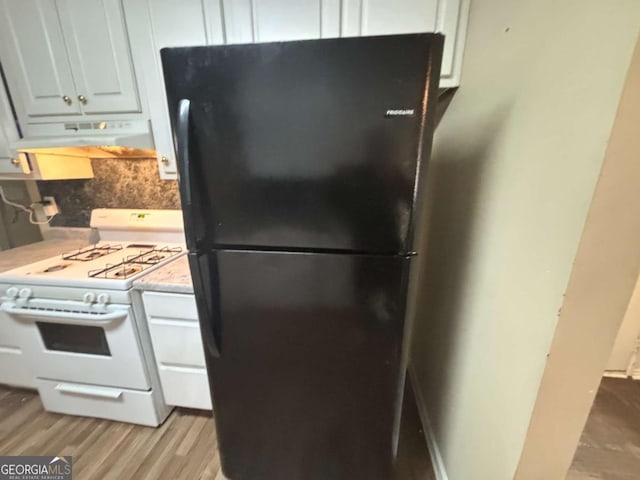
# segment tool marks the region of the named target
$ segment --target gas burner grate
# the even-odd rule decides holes
[[[91,261],[118,251],[122,249],[122,246],[117,244],[107,244],[105,245],[96,245],[63,254],[62,257],[64,260],[85,261]]]
[[[108,264],[103,268],[89,271],[88,276],[92,278],[117,279],[127,279],[145,270],[148,266],[124,261],[117,264]]]
[[[143,251],[138,254],[129,256],[119,263],[113,264],[108,263],[102,268],[92,270],[88,272],[88,276],[92,278],[117,279],[127,279],[183,251],[182,247],[165,247]]]
[[[164,247],[162,248],[156,248],[127,257],[125,261],[128,263],[134,263],[150,265],[154,265],[183,251],[181,247]]]

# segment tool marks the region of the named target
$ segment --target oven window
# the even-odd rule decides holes
[[[105,356],[111,356],[105,333],[103,328],[94,326],[70,325],[54,323],[36,322],[39,331],[45,345],[48,350],[60,351]]]

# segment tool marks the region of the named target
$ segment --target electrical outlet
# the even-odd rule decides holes
[[[42,198],[42,204],[43,212],[47,218],[60,213],[60,212],[54,196],[46,196]]]

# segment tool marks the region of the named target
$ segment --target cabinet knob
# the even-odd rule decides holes
[[[20,166],[21,161],[17,158],[12,158],[11,160],[11,164],[17,167]]]
[[[170,162],[169,161],[168,157],[164,156],[162,156],[161,159],[161,163],[166,166],[168,166]]]
[[[62,98],[65,104],[70,106],[72,103],[72,99],[68,95],[64,95]]]
[[[86,97],[83,95],[78,95],[78,100],[81,104],[86,105],[88,101]]]

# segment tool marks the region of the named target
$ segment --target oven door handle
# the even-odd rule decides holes
[[[55,320],[56,323],[73,324],[77,325],[79,324],[86,325],[87,323],[94,324],[108,324],[120,319],[126,318],[129,314],[127,310],[119,310],[106,313],[98,313],[94,314],[90,313],[66,312],[61,311],[33,309],[16,307],[9,304],[3,303],[0,307],[1,310],[9,315],[16,317],[27,317],[40,319],[44,321],[48,319]]]

